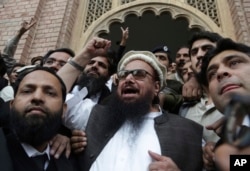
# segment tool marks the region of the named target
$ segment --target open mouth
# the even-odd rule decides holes
[[[122,92],[122,94],[134,94],[138,93],[138,90],[137,89],[129,88],[125,88]]]

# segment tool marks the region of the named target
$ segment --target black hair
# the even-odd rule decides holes
[[[36,62],[39,61],[39,64],[37,65],[40,65],[40,67],[43,62],[43,56],[35,56],[37,57],[33,57],[31,60],[31,65],[35,65]]]
[[[107,60],[109,65],[108,68],[109,76],[110,76],[116,72],[116,65],[117,61],[116,63],[117,53],[115,51],[110,48],[110,49],[107,50],[106,54],[105,54],[100,57],[105,57]]]
[[[45,61],[49,58],[50,55],[56,52],[63,52],[68,54],[72,57],[76,56],[75,55],[74,51],[68,48],[59,48],[54,50],[50,50],[43,56],[42,65],[43,65]]]
[[[188,42],[189,54],[189,56],[191,56],[190,54],[192,46],[195,41],[203,39],[207,39],[212,42],[215,43],[219,41],[221,38],[222,40],[222,35],[221,37],[218,33],[207,31],[201,31],[199,32],[195,32],[191,37]]]
[[[234,50],[247,54],[250,58],[250,47],[246,45],[241,43],[237,43],[232,40],[228,38],[224,38],[217,42],[217,47],[213,49],[207,53],[206,54],[202,60],[201,72],[197,75],[203,85],[208,86],[207,74],[207,70],[209,63],[212,59],[214,57],[220,53],[226,50]]]
[[[188,48],[189,50],[189,46],[185,44],[183,45],[182,45],[178,47],[176,52],[177,52],[181,49],[184,48]]]
[[[17,79],[14,84],[13,86],[14,92],[14,97],[16,96],[19,86],[25,76],[34,71],[40,70],[48,72],[54,76],[58,79],[61,85],[62,97],[63,102],[65,101],[66,97],[66,87],[63,81],[56,73],[53,69],[46,67],[36,66],[32,67],[34,68],[26,69],[19,74],[18,75]]]

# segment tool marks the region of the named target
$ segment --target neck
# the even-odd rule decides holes
[[[37,151],[42,152],[46,149],[49,142],[44,142],[44,143],[38,146],[34,146],[34,147]]]
[[[155,105],[151,105],[149,113],[150,112],[159,112],[160,110],[159,109],[159,105],[157,104],[153,104]]]

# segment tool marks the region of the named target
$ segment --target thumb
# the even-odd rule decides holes
[[[161,161],[162,160],[162,156],[161,155],[156,153],[149,150],[148,152],[151,158],[155,160],[156,161]]]
[[[215,129],[214,125],[210,124],[212,125],[206,125],[205,128],[209,130],[215,130]]]

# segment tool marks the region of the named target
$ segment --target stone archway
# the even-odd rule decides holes
[[[82,46],[86,42],[91,38],[95,36],[101,35],[109,37],[110,31],[115,23],[120,23],[120,25],[126,25],[126,21],[129,17],[134,15],[139,19],[143,19],[144,15],[148,13],[152,13],[156,19],[166,14],[170,15],[172,21],[183,21],[187,23],[185,27],[188,31],[196,29],[207,30],[217,32],[223,35],[221,28],[216,25],[210,18],[198,10],[184,3],[172,0],[170,0],[167,2],[152,0],[150,1],[136,1],[120,6],[109,11],[104,14],[90,25],[86,31],[83,34],[77,46],[76,45],[76,50],[79,50]],[[115,42],[120,38],[116,38]]]

